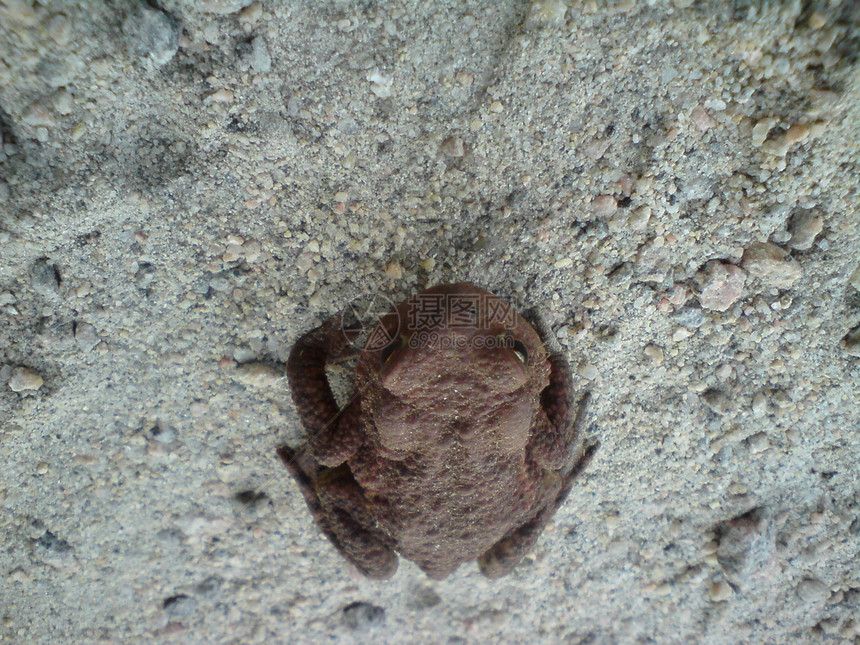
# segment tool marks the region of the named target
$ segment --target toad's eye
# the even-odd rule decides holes
[[[526,347],[521,341],[515,340],[512,345],[511,349],[520,362],[527,366],[529,360],[529,356],[528,351]]]
[[[391,358],[394,354],[403,344],[402,336],[398,335],[386,346],[380,351],[380,364],[385,365]]]

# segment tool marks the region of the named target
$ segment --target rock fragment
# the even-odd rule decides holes
[[[616,199],[612,195],[604,194],[596,197],[592,203],[592,210],[597,217],[603,218],[607,218],[611,216],[616,212],[618,207]]]
[[[774,563],[775,546],[774,530],[763,509],[755,508],[719,524],[715,528],[717,544],[717,562],[728,582],[741,589],[748,588],[768,578],[771,574]]]
[[[654,366],[660,366],[664,360],[664,353],[662,348],[653,344],[649,344],[644,348],[643,352],[646,357],[649,358]]]
[[[35,262],[30,272],[31,281],[31,285],[36,292],[47,297],[53,297],[57,295],[59,291],[60,279],[59,272],[56,265],[52,264],[45,258],[41,258]]]
[[[364,602],[354,602],[343,608],[343,618],[346,625],[350,630],[363,630],[384,622],[385,616],[385,612],[384,608]]]
[[[536,0],[529,6],[529,12],[528,23],[537,26],[541,26],[560,25],[564,24],[564,20],[567,9],[566,3],[560,0]]]
[[[704,324],[706,317],[703,311],[699,308],[692,305],[688,305],[679,309],[672,315],[672,319],[677,323],[689,329],[697,329]]]
[[[374,69],[366,77],[371,84],[370,89],[373,94],[380,98],[388,98],[392,96],[394,79],[379,72],[379,70]]]
[[[733,591],[730,585],[726,581],[722,580],[711,585],[709,592],[709,596],[714,602],[719,602],[727,600],[733,595]]]
[[[665,279],[671,269],[671,257],[666,247],[662,243],[661,239],[659,244],[656,238],[640,246],[635,259],[635,270],[640,279],[647,282],[660,282]]]
[[[692,121],[698,130],[702,132],[709,130],[717,125],[716,121],[703,106],[697,106],[692,110],[691,117]]]
[[[752,129],[752,142],[754,146],[761,147],[765,142],[771,129],[778,123],[778,119],[771,117],[760,119]]]
[[[807,211],[801,211],[793,217],[790,227],[791,237],[788,244],[792,249],[799,250],[807,250],[812,247],[816,237],[823,229],[823,224],[822,219]]]
[[[454,136],[447,139],[442,143],[441,150],[447,156],[456,158],[464,156],[465,152],[465,148],[463,140],[459,137]]]
[[[271,72],[272,62],[266,41],[262,36],[257,36],[252,40],[251,65],[256,72],[262,73]]]
[[[725,311],[738,300],[743,290],[746,274],[742,269],[732,264],[715,260],[707,263],[702,278],[702,289],[699,295],[699,299],[703,308],[716,311]]]
[[[791,287],[802,275],[802,270],[799,264],[791,258],[785,250],[778,246],[767,242],[753,244],[745,250],[742,259],[742,265],[744,269],[770,286],[786,289]]]
[[[205,12],[220,14],[230,14],[235,13],[243,9],[252,4],[249,0],[203,0],[201,8]]]
[[[24,367],[17,367],[12,370],[11,377],[8,384],[11,390],[17,393],[28,391],[34,391],[40,389],[43,384],[43,380],[40,374],[34,370]]]
[[[272,367],[262,362],[252,362],[241,365],[237,370],[236,375],[237,380],[247,385],[254,387],[271,387],[276,385],[281,380],[282,375]]]
[[[848,282],[855,290],[860,291],[860,266],[855,268],[855,269],[849,277]]]
[[[81,322],[76,324],[74,333],[76,342],[79,348],[83,351],[88,352],[95,348],[101,341],[93,325],[86,322]]]
[[[810,578],[806,578],[799,582],[795,590],[798,598],[807,603],[812,603],[823,602],[829,594],[829,590],[824,583],[816,579]]]
[[[858,326],[852,329],[842,340],[842,345],[845,352],[850,355],[860,357],[860,324]]]
[[[733,401],[720,391],[709,389],[702,393],[701,399],[705,406],[720,416],[724,416],[733,412],[735,408]]]
[[[184,619],[188,618],[194,614],[198,607],[198,601],[195,599],[184,594],[180,594],[166,598],[162,603],[163,609],[171,618],[178,619]]]
[[[126,44],[131,55],[135,57],[145,59],[152,66],[156,68],[163,66],[172,59],[178,50],[179,44],[179,28],[174,18],[165,12],[145,5],[136,8],[130,12],[123,24],[123,31],[126,37]]]

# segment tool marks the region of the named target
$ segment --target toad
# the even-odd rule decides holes
[[[579,437],[586,395],[575,414],[571,405],[571,374],[563,355],[547,348],[558,345],[545,323],[534,326],[498,297],[473,285],[461,283],[433,287],[407,299],[379,319],[360,352],[354,348],[354,330],[344,322],[343,311],[300,338],[290,353],[287,369],[292,395],[308,439],[298,450],[283,446],[277,451],[299,487],[319,527],[347,560],[366,576],[384,580],[395,573],[399,555],[416,563],[429,577],[441,580],[463,563],[476,559],[483,575],[493,578],[507,574],[530,551],[594,453],[597,443],[583,448]],[[326,374],[326,366],[358,353],[353,396],[343,407],[337,404]]]

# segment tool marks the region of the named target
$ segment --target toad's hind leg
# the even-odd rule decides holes
[[[508,573],[532,550],[543,530],[570,492],[573,482],[587,466],[599,445],[595,443],[586,447],[570,469],[565,472],[545,471],[545,482],[547,502],[532,519],[517,527],[496,543],[477,560],[481,573],[490,578],[498,578]]]
[[[285,446],[278,449],[278,454],[296,481],[315,520],[322,531],[344,557],[348,560],[364,575],[376,579],[385,579],[391,577],[397,568],[397,560],[392,541],[375,527],[375,521],[367,510],[364,494],[346,465],[331,469],[320,466],[306,450],[295,451]]]

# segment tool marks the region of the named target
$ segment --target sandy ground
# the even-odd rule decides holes
[[[553,643],[860,643],[860,289],[858,221],[860,5],[852,0],[781,2],[682,0],[399,2],[97,1],[0,0],[0,641],[12,643],[542,642]],[[362,293],[396,298],[432,284],[467,280],[544,312],[576,369],[578,391],[593,391],[587,435],[603,442],[599,454],[528,560],[510,576],[491,583],[470,564],[439,583],[406,561],[390,582],[368,582],[347,566],[316,528],[274,448],[303,436],[282,372],[294,339]]]

